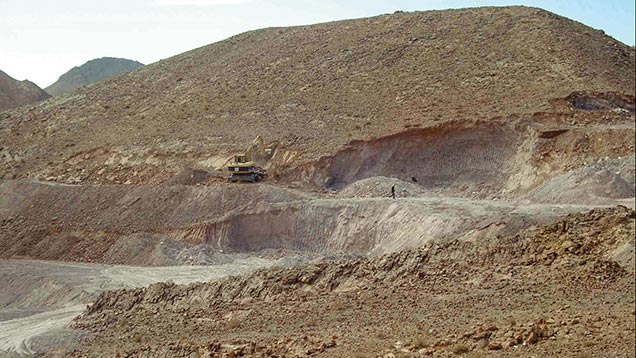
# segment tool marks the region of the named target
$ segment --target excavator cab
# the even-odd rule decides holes
[[[248,162],[246,155],[236,155],[234,158],[234,162],[237,163],[244,163]]]

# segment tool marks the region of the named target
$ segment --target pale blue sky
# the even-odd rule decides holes
[[[450,0],[417,1],[413,0],[360,0],[348,1],[318,0],[101,0],[0,0],[0,69],[17,79],[30,79],[42,87],[50,85],[64,72],[93,58],[108,56],[129,58],[148,64],[194,48],[218,41],[244,31],[266,27],[296,25],[370,16],[402,10],[407,11],[484,6],[521,5],[540,7],[599,29],[629,45],[634,45],[635,19],[634,0],[515,1],[495,0],[488,1]]]

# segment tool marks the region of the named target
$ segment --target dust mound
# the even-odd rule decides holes
[[[469,9],[402,13],[313,25],[251,31],[179,55],[59,97],[27,113],[24,109],[3,113],[0,130],[8,156],[0,156],[0,174],[13,178],[59,177],[59,181],[70,182],[70,177],[79,177],[79,181],[115,183],[116,176],[87,177],[89,173],[101,170],[124,172],[135,184],[149,183],[162,171],[178,172],[242,150],[258,133],[269,140],[278,140],[295,163],[333,154],[351,141],[382,137],[413,127],[427,127],[440,122],[484,120],[516,114],[525,115],[552,110],[551,102],[581,90],[596,93],[614,92],[633,97],[635,60],[634,49],[582,24],[536,8],[520,7],[486,7]],[[612,101],[587,105],[575,98],[575,107],[603,108],[621,103]]]
[[[58,96],[71,91],[82,86],[113,77],[131,71],[144,65],[136,61],[120,58],[104,57],[97,59],[91,60],[80,66],[75,67],[64,74],[54,83],[46,88],[47,92],[54,96]]]
[[[0,70],[0,111],[47,99],[50,95],[33,83],[27,80],[23,81],[18,81],[12,78]]]
[[[609,159],[601,158],[596,163],[576,169],[550,179],[528,193],[523,198],[538,202],[565,203],[573,204],[583,202],[600,205],[607,202],[607,197],[622,198],[633,198],[635,194],[635,156],[630,156],[618,159]]]

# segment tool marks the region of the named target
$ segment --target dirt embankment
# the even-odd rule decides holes
[[[291,203],[304,200],[309,196],[266,185],[252,186],[208,187],[186,186],[73,186],[42,182],[20,181],[5,181],[0,184],[0,237],[6,249],[0,255],[5,258],[18,257],[94,262],[163,265],[187,261],[187,257],[178,259],[179,254],[188,256],[187,248],[202,242],[205,238],[190,232],[202,222],[222,220],[242,212],[263,210],[278,203]]]
[[[587,206],[551,204],[524,205],[503,201],[479,200],[432,196],[405,198],[400,190],[396,200],[385,197],[359,198],[319,197],[265,185],[213,187],[162,186],[154,187],[104,186],[68,186],[24,181],[4,182],[0,189],[7,202],[0,202],[0,237],[7,246],[0,256],[6,258],[30,258],[141,265],[201,264],[216,263],[223,258],[224,253],[258,253],[264,250],[282,250],[276,257],[286,252],[314,256],[381,254],[416,247],[429,241],[446,240],[450,237],[467,239],[486,238],[513,233],[532,224],[544,224],[563,214],[585,210]]]
[[[96,334],[73,356],[90,356],[94,354],[129,354],[133,356],[168,356],[176,354],[201,354],[264,357],[287,355],[326,357],[341,356],[384,356],[388,354],[411,356],[475,352],[505,356],[543,354],[572,356],[605,350],[615,356],[628,356],[634,352],[634,274],[633,265],[634,231],[634,210],[616,207],[572,215],[554,224],[489,241],[434,243],[415,249],[371,259],[317,264],[289,269],[265,270],[243,277],[227,279],[212,283],[187,285],[157,284],[145,289],[105,292],[74,325]]]
[[[298,169],[293,169],[289,175],[296,175],[318,186],[338,190],[358,180],[376,176],[396,177],[404,181],[416,183],[426,189],[444,188],[450,191],[473,192],[481,185],[480,192],[493,195],[501,185],[497,183],[505,172],[509,171],[508,165],[511,157],[522,139],[523,131],[516,131],[513,124],[488,122],[469,125],[462,123],[449,124],[437,127],[416,129],[368,141],[355,141],[350,143],[348,147],[332,156],[310,164],[303,172],[297,173]],[[482,187],[484,183],[490,184],[493,188]]]
[[[275,181],[311,190],[320,189],[339,193],[340,197],[384,197],[388,195],[387,188],[395,184],[401,197],[415,197],[435,194],[460,197],[521,199],[525,202],[584,204],[592,205],[615,204],[634,197],[634,140],[636,136],[634,116],[635,96],[609,92],[595,92],[577,91],[564,98],[552,100],[553,112],[537,112],[530,116],[515,114],[486,121],[454,121],[423,128],[414,127],[391,135],[365,140],[355,140],[330,155],[299,165],[293,155],[283,150],[268,166]]]
[[[634,194],[626,188],[634,185],[634,170],[630,166],[634,156],[635,123],[633,115],[634,97],[603,93],[576,92],[572,97],[605,103],[610,109],[598,105],[599,109],[591,109],[568,97],[562,100],[564,104],[554,103],[555,112],[544,112],[529,116],[512,115],[487,121],[457,121],[424,128],[416,128],[375,139],[351,141],[347,146],[331,155],[317,160],[298,165],[270,163],[274,178],[283,182],[311,188],[311,186],[336,191],[344,190],[345,196],[369,197],[386,195],[386,191],[379,193],[363,181],[378,177],[396,178],[402,181],[399,185],[413,195],[432,192],[452,196],[513,199],[521,197],[561,175],[572,177],[574,181],[584,181],[604,170],[605,176],[579,188],[580,193],[593,187],[598,198],[630,198]],[[541,202],[558,202],[558,190],[545,190],[550,185],[545,185],[543,190],[534,192],[531,199]],[[578,204],[599,204],[595,197],[581,195]]]

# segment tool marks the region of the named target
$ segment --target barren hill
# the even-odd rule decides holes
[[[56,98],[28,112],[24,109],[4,113],[0,122],[0,134],[11,157],[20,157],[22,162],[0,162],[0,168],[8,177],[54,177],[61,181],[133,182],[140,183],[158,181],[162,172],[177,172],[184,165],[220,166],[231,153],[245,147],[258,133],[270,140],[277,140],[295,163],[334,153],[352,140],[363,140],[447,121],[465,122],[554,111],[553,103],[577,91],[601,93],[613,92],[634,97],[634,49],[582,24],[539,9],[523,7],[504,7],[403,13],[299,27],[271,28],[244,33]],[[108,157],[130,157],[119,169],[125,178],[87,178],[89,172],[99,171],[104,162],[96,151]],[[63,162],[81,159],[85,174],[72,172]]]
[[[105,79],[110,78],[143,66],[143,64],[136,61],[120,58],[105,57],[91,60],[80,66],[73,68],[64,74],[54,83],[46,88],[47,92],[54,96],[57,96],[75,89],[82,86]]]
[[[14,79],[0,70],[0,111],[45,99],[51,96],[41,89],[35,84],[27,80],[23,81],[19,81]]]
[[[506,7],[403,13],[300,27],[266,29],[245,33],[29,106],[0,113],[0,294],[0,353],[75,356],[354,357],[482,356],[634,356],[634,206],[636,176],[634,50],[594,29],[536,8]],[[232,154],[244,149],[257,134],[270,141],[264,183],[228,183],[225,164]],[[70,327],[69,321],[93,301],[94,305]],[[269,267],[247,276],[217,279]],[[218,280],[184,286],[177,283]]]

